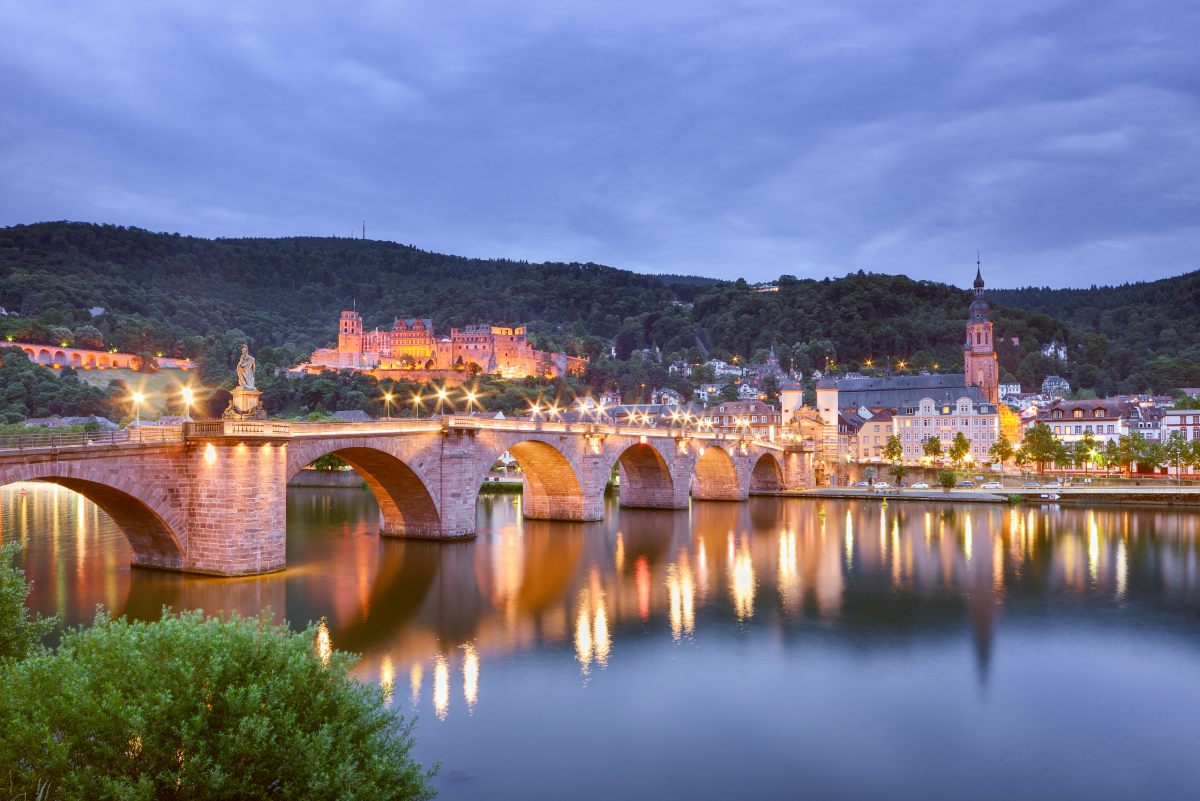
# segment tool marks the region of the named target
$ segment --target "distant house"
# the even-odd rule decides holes
[[[1061,343],[1056,340],[1052,340],[1049,344],[1045,345],[1041,350],[1042,354],[1065,362],[1067,358],[1067,348],[1065,344]]]
[[[1043,395],[1052,398],[1064,398],[1070,391],[1070,384],[1066,379],[1056,375],[1051,375],[1046,377],[1042,384],[1041,391]]]
[[[746,383],[744,383],[738,386],[738,394],[740,399],[745,400],[751,400],[756,399],[760,396],[760,391],[759,387]]]

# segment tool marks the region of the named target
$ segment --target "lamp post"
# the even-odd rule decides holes
[[[385,408],[385,412],[387,420],[390,421],[391,420],[390,413],[390,405],[393,398],[393,394],[389,391],[384,393]]]
[[[414,392],[412,395],[412,399],[414,407],[414,417],[419,419],[420,405],[423,399],[422,395],[418,392]]]
[[[135,407],[135,417],[139,443],[142,438],[140,420],[140,406],[144,400],[144,396],[142,392],[138,391],[132,394],[131,399]]]
[[[436,394],[437,398],[437,407],[438,415],[441,416],[442,414],[443,405],[448,395],[448,393],[444,386],[438,389]]]
[[[192,419],[190,415],[190,410],[194,403],[194,391],[189,387],[182,387],[181,394],[185,409],[185,419],[190,422]]]

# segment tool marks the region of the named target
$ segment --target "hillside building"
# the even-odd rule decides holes
[[[563,354],[536,350],[528,341],[525,326],[476,325],[450,329],[449,336],[436,336],[431,318],[397,318],[390,329],[364,331],[362,318],[357,311],[347,310],[339,314],[337,347],[318,349],[301,369],[316,373],[324,369],[351,369],[379,374],[394,371],[433,371],[458,370],[470,373],[500,374],[506,377],[545,376],[550,377],[582,373],[587,360]]]

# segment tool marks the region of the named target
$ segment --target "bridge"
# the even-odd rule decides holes
[[[812,454],[810,449],[696,430],[448,416],[443,418],[347,423],[295,423],[267,420],[194,421],[179,428],[97,435],[79,434],[0,440],[0,485],[21,481],[50,481],[85,495],[110,516],[129,540],[135,565],[224,576],[252,575],[284,569],[286,485],[300,470],[322,456],[333,454],[352,465],[372,492],[381,510],[380,533],[385,536],[454,539],[475,536],[476,502],[481,485],[501,454],[508,451],[523,473],[522,510],[527,519],[589,521],[602,520],[604,493],[614,470],[619,474],[620,505],[637,508],[686,509],[691,500],[744,501],[749,495],[811,486]]]

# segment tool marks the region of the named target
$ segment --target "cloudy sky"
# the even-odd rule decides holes
[[[778,275],[835,276],[860,268],[966,284],[980,249],[990,285],[1085,285],[1162,277],[1200,268],[1200,4],[1186,0],[969,0],[750,0],[522,0],[349,3],[0,2],[0,225],[56,219],[99,221],[207,236],[349,235],[365,216],[368,236],[461,255],[597,262],[644,271],[764,280]]]

